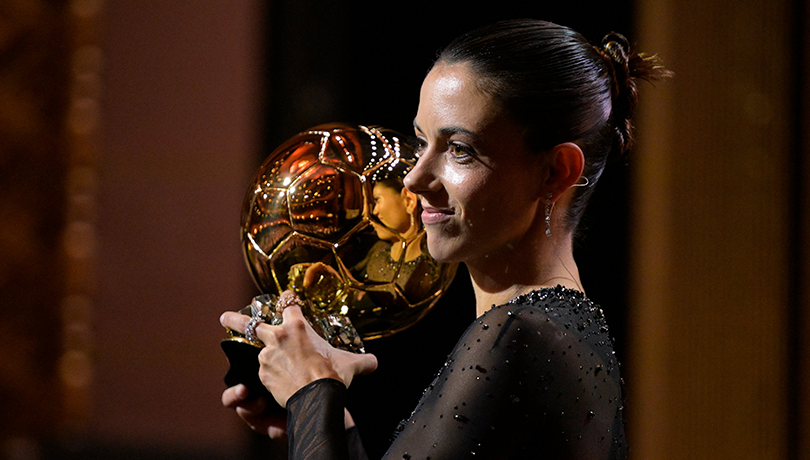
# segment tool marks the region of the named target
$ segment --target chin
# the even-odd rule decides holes
[[[427,242],[428,251],[432,258],[439,262],[446,263],[458,263],[465,262],[459,253],[457,247],[453,247],[453,245],[446,242],[437,242],[431,245],[431,239],[428,235]]]

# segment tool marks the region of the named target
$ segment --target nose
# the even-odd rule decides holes
[[[434,155],[431,155],[426,149],[420,156],[415,166],[406,175],[403,182],[406,189],[413,193],[420,195],[428,192],[435,191],[439,186],[438,179],[435,173],[436,165]]]

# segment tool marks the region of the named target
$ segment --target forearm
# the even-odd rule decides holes
[[[287,425],[289,440],[289,458],[295,460],[303,459],[322,460],[349,460],[344,414],[346,388],[344,384],[334,379],[322,379],[313,382],[302,388],[287,401],[288,420]]]

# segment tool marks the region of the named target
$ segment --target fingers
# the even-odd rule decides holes
[[[298,299],[297,302],[288,302],[282,312],[283,324],[290,320],[302,320],[306,321],[305,317],[301,309],[302,302]]]
[[[305,272],[304,279],[304,287],[307,288],[316,283],[321,276],[323,269],[318,265],[324,265],[317,263],[308,267]]]
[[[344,428],[347,430],[355,426],[355,422],[348,409],[344,408]]]
[[[288,314],[283,314],[283,318],[290,317],[295,319],[304,318],[303,314],[300,309],[302,302],[293,291],[288,290],[283,292],[279,297],[276,305],[284,312],[291,309],[295,310],[292,315]],[[238,312],[229,311],[222,314],[220,318],[220,322],[222,326],[231,330],[244,334],[251,317],[237,313]],[[255,334],[260,340],[264,340],[260,331],[269,327],[273,327],[265,324],[258,324],[254,329]],[[265,330],[263,334],[267,334],[268,330]]]
[[[309,266],[305,272],[304,277],[304,287],[307,288],[314,284],[318,284],[324,277],[330,276],[337,277],[338,273],[334,268],[321,262],[317,262]]]
[[[339,364],[337,368],[341,380],[348,388],[356,376],[368,374],[376,370],[378,362],[375,356],[371,354],[356,354],[348,352],[339,351],[342,357],[337,361],[344,364]]]
[[[220,322],[222,326],[241,333],[244,333],[246,327],[251,318],[248,316],[231,311],[227,311],[221,315]],[[301,306],[302,302],[293,291],[287,290],[280,295],[277,302],[277,306],[283,311],[292,306]]]
[[[305,317],[299,306],[291,303],[283,309],[282,315],[282,324],[275,326],[269,325],[265,323],[258,324],[255,329],[255,334],[264,344],[268,345],[273,344],[274,346],[284,341],[297,330],[302,332],[311,327]]]
[[[300,307],[303,306],[303,301],[298,297],[294,291],[290,290],[284,290],[279,296],[276,302],[276,308],[281,310],[282,312],[286,309],[292,306],[296,306]]]
[[[221,315],[220,320],[221,325],[226,328],[237,331],[243,334],[248,322],[251,318],[247,316],[234,312],[226,312]]]
[[[256,418],[262,415],[267,408],[267,401],[263,398],[256,398],[246,401],[245,401],[235,407],[236,412],[242,419],[249,420],[252,418]]]
[[[225,390],[222,394],[222,403],[224,407],[231,408],[235,408],[238,404],[247,399],[248,395],[248,391],[246,386],[242,384],[238,384]]]
[[[282,309],[283,322],[277,326],[262,324],[257,325],[254,330],[256,336],[265,346],[259,353],[259,378],[280,405],[284,407],[287,399],[300,388],[312,381],[324,378],[332,378],[344,382],[348,388],[354,376],[370,373],[376,369],[378,364],[376,357],[371,354],[356,354],[334,348],[314,331],[302,311],[302,301],[291,291],[285,291],[279,298],[278,304]],[[264,407],[252,407],[245,387],[236,386],[223,392],[222,401],[225,406],[235,408],[242,418],[248,418],[264,410]],[[236,331],[243,331],[251,318],[234,312],[226,312],[221,317],[222,325]]]
[[[286,436],[286,418],[268,409],[268,401],[264,398],[247,399],[248,395],[248,390],[244,385],[238,384],[225,390],[222,395],[222,402],[225,407],[234,409],[236,413],[249,427],[255,431],[268,434],[271,439],[279,439]]]
[[[272,426],[274,425],[269,426],[267,431],[270,438],[274,440],[282,439],[286,438],[287,434],[286,429],[286,421],[284,421],[284,424],[279,426]]]
[[[378,363],[376,356],[372,354],[358,354],[357,371],[357,375],[365,375],[370,373],[377,369]]]
[[[222,402],[224,407],[235,409],[238,415],[244,419],[256,416],[263,413],[267,407],[267,401],[263,398],[248,399],[248,390],[246,386],[242,384],[238,384],[225,390],[222,395]]]

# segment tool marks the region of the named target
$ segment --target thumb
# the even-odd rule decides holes
[[[355,376],[368,374],[374,371],[377,367],[377,359],[374,355],[365,353],[357,354],[340,350],[338,350],[345,361],[342,367],[343,371],[339,372],[340,378],[346,387],[349,388]]]
[[[378,366],[378,362],[376,357],[372,354],[357,354],[358,359],[356,365],[357,375],[363,375],[368,374],[376,370]]]

